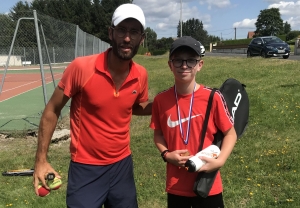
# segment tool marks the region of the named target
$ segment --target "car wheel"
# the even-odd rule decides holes
[[[264,58],[268,58],[268,57],[265,51],[261,51],[261,57]]]
[[[285,55],[284,54],[283,59],[288,59],[289,57],[289,55]]]
[[[247,54],[247,58],[253,57],[252,56],[252,55],[250,51],[248,49]]]

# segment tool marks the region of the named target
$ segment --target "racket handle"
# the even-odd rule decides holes
[[[53,173],[48,173],[46,177],[47,180],[54,180],[55,176],[55,174]]]

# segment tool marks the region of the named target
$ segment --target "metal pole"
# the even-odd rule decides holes
[[[33,10],[34,20],[35,25],[36,33],[37,40],[38,50],[40,65],[41,77],[43,88],[44,97],[44,101],[45,105],[46,105],[48,101],[47,100],[47,96],[46,87],[45,78],[44,74],[43,61],[41,46],[40,38],[39,33],[38,23],[36,10]]]
[[[35,65],[36,64],[35,59],[35,51],[33,47],[33,50],[34,62],[33,64]]]
[[[234,40],[236,40],[236,28],[234,28],[235,30],[235,36]]]
[[[14,55],[13,47],[15,42],[16,36],[19,26],[21,20],[24,19],[33,19],[31,18],[20,18],[17,23],[13,38],[10,49],[8,57],[6,63],[3,76],[2,77],[1,85],[0,86],[0,95],[1,95],[4,83],[5,78],[6,76],[7,70],[9,63],[12,52],[13,52]]]
[[[181,0],[181,4],[180,17],[180,28],[181,26],[180,30],[181,32],[180,37],[182,37],[182,0]]]
[[[83,32],[83,56],[86,56],[86,32]]]
[[[147,51],[149,51],[148,47],[147,34],[149,32],[144,33],[146,34],[146,45]]]
[[[53,50],[53,63],[55,64],[56,63],[55,56],[55,48],[53,47],[52,46]]]
[[[25,63],[24,61],[25,64],[23,65],[26,65],[26,60],[27,62],[26,57],[26,51],[25,47],[23,47],[24,51],[24,59]]]
[[[49,64],[49,66],[51,74],[54,87],[55,90],[56,87],[55,80],[53,72],[52,67],[51,61],[48,48],[47,45],[46,40],[43,29],[42,23],[40,22],[41,33],[42,33],[44,43],[47,56]],[[55,64],[55,61],[54,62]]]
[[[80,26],[76,25],[76,31],[75,46],[75,57],[73,58],[77,58],[78,56],[78,48],[79,34],[79,27]]]

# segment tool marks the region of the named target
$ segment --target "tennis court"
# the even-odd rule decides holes
[[[63,64],[58,66],[52,67],[53,77],[49,67],[44,69],[44,78],[46,87],[43,90],[41,72],[39,66],[16,67],[12,67],[7,70],[3,87],[2,92],[0,95],[0,131],[13,130],[28,130],[37,129],[42,112],[45,106],[45,100],[49,100],[55,88],[55,87],[60,79],[67,64]],[[4,69],[0,70],[0,81],[4,75]],[[62,112],[69,112],[66,106]],[[46,93],[46,98],[44,98],[44,90]],[[53,79],[56,81],[53,83]]]

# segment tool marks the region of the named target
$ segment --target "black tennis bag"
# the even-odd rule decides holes
[[[229,77],[222,85],[219,90],[222,94],[226,102],[229,111],[234,120],[234,125],[237,135],[237,139],[241,138],[242,134],[244,133],[248,123],[249,113],[249,102],[248,95],[245,89],[246,86],[235,79]],[[193,190],[196,195],[206,198],[210,191],[216,176],[219,170],[208,173],[204,172],[199,173],[194,184]],[[206,132],[206,129],[209,117],[211,106],[212,101],[215,90],[212,90],[208,104],[202,132]],[[214,140],[213,144],[217,145],[221,150],[221,146],[223,138],[223,132],[219,131],[214,135]],[[201,136],[202,144],[199,150],[202,150],[204,138],[205,133]]]

